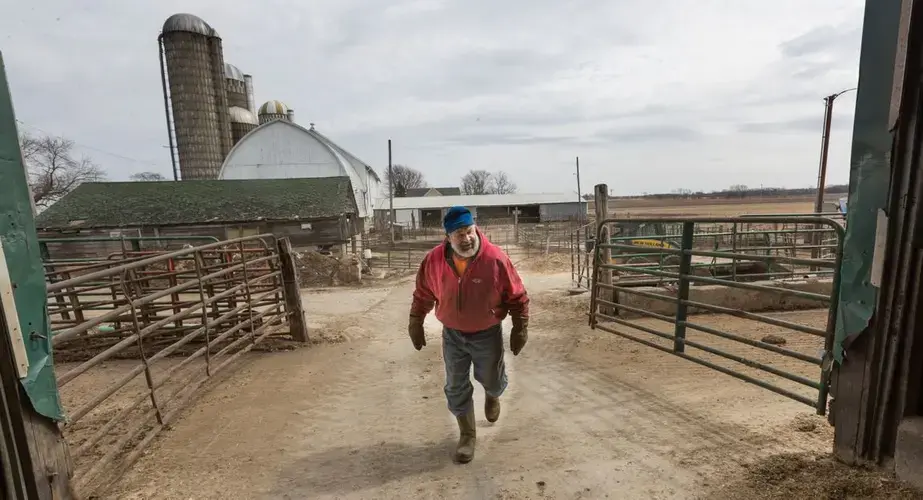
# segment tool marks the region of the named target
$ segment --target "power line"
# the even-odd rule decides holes
[[[155,162],[128,157],[120,154],[110,152],[102,149],[69,139],[74,144],[83,148],[95,151],[100,153],[132,162],[158,167],[163,166]],[[47,135],[51,136],[64,137],[62,136],[48,131],[36,126],[24,122],[18,119],[15,119],[19,124],[31,129],[33,129]]]

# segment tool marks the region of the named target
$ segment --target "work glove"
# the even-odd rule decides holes
[[[411,315],[409,321],[408,332],[411,340],[416,350],[421,350],[426,344],[425,334],[423,324],[425,318],[422,317]]]
[[[513,317],[512,320],[513,326],[510,335],[510,350],[514,355],[518,355],[527,342],[528,336],[528,318],[523,318]]]

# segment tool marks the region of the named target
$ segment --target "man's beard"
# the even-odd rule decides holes
[[[466,249],[461,248],[453,242],[450,241],[451,247],[454,253],[460,257],[465,259],[470,258],[477,254],[479,247],[479,239],[476,235],[473,240],[472,245]]]

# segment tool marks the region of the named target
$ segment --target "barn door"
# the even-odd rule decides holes
[[[691,219],[607,219],[597,226],[590,308],[590,327],[669,353],[814,407],[818,414],[826,414],[844,225],[843,221],[810,216]],[[663,234],[633,235],[619,229],[639,225],[662,228]]]

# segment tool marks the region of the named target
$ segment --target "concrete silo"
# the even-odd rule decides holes
[[[239,140],[252,130],[256,128],[259,124],[257,117],[247,109],[238,106],[234,106],[229,109],[230,115],[232,139],[235,145]]]
[[[244,74],[245,84],[246,84],[248,105],[247,108],[255,117],[257,113],[257,109],[255,103],[255,99],[252,80],[252,76],[248,74]]]
[[[238,107],[249,110],[247,81],[243,73],[235,66],[229,63],[225,63],[225,85],[229,107]]]
[[[168,126],[172,149],[174,139],[179,163],[178,176],[174,158],[175,178],[184,180],[199,179],[215,179],[232,144],[229,110],[221,38],[215,30],[199,17],[189,14],[175,14],[165,21],[159,40],[164,91]]]
[[[290,109],[283,102],[276,100],[271,100],[264,103],[259,109],[258,113],[259,123],[261,124],[276,120],[289,120],[290,122],[289,115]]]

